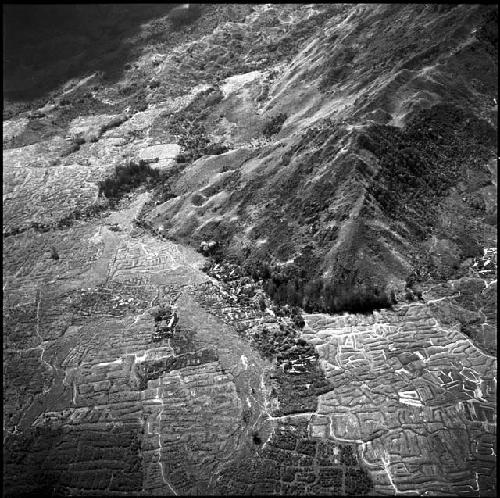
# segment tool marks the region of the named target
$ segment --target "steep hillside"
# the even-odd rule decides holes
[[[271,8],[250,16],[244,28],[236,22],[188,47],[185,55],[209,73],[222,37],[230,47],[238,31],[242,41],[230,54],[232,60],[242,58],[251,72],[207,89],[190,106],[162,121],[162,130],[180,138],[187,164],[171,191],[177,196],[155,207],[145,218],[174,239],[197,246],[201,241],[213,239],[222,244],[226,256],[277,264],[299,261],[290,273],[303,277],[304,282],[320,277],[330,286],[348,288],[360,286],[392,289],[402,296],[407,277],[413,273],[439,281],[466,275],[473,258],[496,244],[496,179],[495,175],[497,70],[494,8],[462,6],[387,6],[368,5],[356,7],[332,6],[311,10],[306,21],[293,11],[289,20],[281,9]],[[263,67],[262,61],[249,65],[255,51],[244,44],[250,38],[263,55],[274,54],[268,36],[284,29],[294,16],[293,42],[284,59],[279,53]],[[170,84],[171,61],[167,59],[156,77],[167,88]],[[219,157],[200,157],[205,146],[205,154],[215,154],[208,144],[216,144],[231,149]],[[312,254],[301,258],[307,247],[313,247]],[[257,43],[251,31],[258,29]],[[262,18],[271,26],[262,28]]]
[[[498,40],[497,6],[482,5],[328,4],[244,5],[158,5],[40,6],[9,6],[6,13],[3,146],[4,495],[326,494],[496,495],[496,277]]]
[[[219,102],[201,102],[213,135],[228,142],[265,138],[263,128],[273,116],[283,113],[288,117],[279,132],[268,139],[267,147],[255,149],[240,167],[234,160],[231,188],[223,188],[215,175],[211,176],[208,201],[218,193],[220,200],[208,210],[205,203],[193,211],[198,225],[189,237],[221,239],[225,227],[227,242],[231,245],[231,237],[245,238],[252,247],[265,231],[274,237],[267,243],[273,256],[285,261],[294,256],[310,241],[318,246],[323,264],[322,271],[339,272],[336,256],[346,252],[361,265],[366,258],[366,269],[372,266],[374,255],[356,256],[382,237],[402,238],[416,245],[435,233],[447,238],[433,212],[427,213],[431,202],[433,211],[442,212],[438,205],[451,195],[465,194],[459,183],[472,174],[474,187],[467,202],[456,207],[470,219],[472,198],[482,198],[480,188],[488,185],[491,175],[487,166],[495,151],[495,58],[488,54],[488,43],[475,38],[472,12],[453,11],[438,15],[426,9],[416,18],[411,7],[363,6],[358,11],[327,18],[297,50],[293,57],[269,86],[266,99],[262,100],[257,76]],[[380,247],[372,251],[381,258],[379,274],[404,275],[412,262],[408,248],[398,247],[401,259]],[[165,208],[172,235],[183,230],[175,224],[175,215],[181,205],[177,199],[167,206],[156,208],[159,214]],[[220,229],[210,232],[212,208],[225,215]],[[384,234],[373,233],[378,228],[364,229],[375,221],[389,226]],[[192,52],[203,62],[203,52],[195,47]],[[444,36],[450,47],[432,48],[441,43]],[[469,72],[460,69],[475,63],[488,67],[470,67]],[[204,116],[193,109],[197,125]],[[360,230],[366,240],[357,242],[356,235]],[[483,80],[471,82],[471,74]],[[479,240],[481,246],[489,245],[486,240]],[[192,168],[203,169],[202,165],[194,164]],[[341,259],[342,266],[353,267]],[[230,196],[219,195],[226,190]]]

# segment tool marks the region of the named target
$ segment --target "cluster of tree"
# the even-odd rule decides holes
[[[422,289],[420,285],[421,279],[422,281],[422,276],[419,269],[417,268],[410,273],[407,277],[405,281],[405,297],[407,301],[413,301],[422,299]]]
[[[211,87],[198,95],[196,99],[185,109],[181,112],[170,116],[168,125],[170,133],[180,136],[178,143],[184,151],[176,156],[177,163],[184,163],[191,162],[196,160],[204,155],[218,155],[227,151],[228,147],[221,143],[212,143],[208,137],[203,121],[211,111],[213,107],[219,103],[223,98],[223,92],[217,87]]]
[[[3,237],[8,237],[13,235],[17,235],[26,231],[32,229],[39,233],[45,233],[55,228],[64,228],[72,226],[73,222],[76,220],[87,220],[102,213],[106,208],[106,206],[100,203],[95,203],[83,209],[79,209],[77,208],[64,217],[54,222],[45,223],[32,221],[27,225],[21,226],[17,226],[3,232]]]
[[[117,165],[113,175],[98,183],[99,191],[99,196],[104,196],[109,199],[116,200],[128,192],[139,186],[147,181],[156,182],[160,180],[160,171],[151,167],[149,164],[142,160],[137,161],[139,162],[131,161],[123,165]]]
[[[58,228],[63,228],[72,226],[73,222],[76,220],[87,220],[94,217],[99,215],[106,209],[106,205],[101,203],[96,203],[81,209],[77,208],[66,216],[58,220],[57,225]]]
[[[376,309],[388,308],[396,303],[395,295],[373,285],[362,285],[351,283],[336,283],[330,282],[320,277],[314,278],[305,268],[304,264],[312,258],[305,257],[303,261],[299,261],[295,264],[283,266],[275,265],[269,265],[262,261],[251,261],[244,267],[248,274],[255,280],[262,280],[264,289],[273,301],[279,305],[288,305],[295,309],[300,306],[307,312],[316,312],[337,313],[345,311],[363,313],[371,312]]]
[[[378,156],[379,172],[368,189],[383,210],[392,218],[404,221],[418,237],[425,238],[436,221],[439,215],[437,200],[442,197],[462,180],[470,164],[477,164],[477,173],[481,173],[482,163],[486,164],[490,148],[495,146],[495,134],[493,129],[487,122],[451,105],[440,104],[421,111],[410,121],[404,130],[382,125],[371,126],[358,140],[358,145]]]
[[[282,280],[271,278],[264,283],[264,288],[271,298],[280,304],[289,304],[293,306],[300,306],[307,312],[316,312],[337,313],[346,311],[356,313],[368,313],[378,309],[391,307],[396,301],[394,293],[388,293],[375,286],[353,286],[341,284],[334,284],[321,278],[310,280],[304,280],[296,277],[290,280]]]
[[[228,147],[221,143],[211,143],[207,137],[203,134],[188,137],[182,137],[179,141],[179,143],[183,148],[185,152],[181,153],[176,156],[176,163],[185,163],[194,161],[205,155],[219,155],[229,150]]]

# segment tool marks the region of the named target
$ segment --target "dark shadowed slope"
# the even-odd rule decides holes
[[[5,97],[16,100],[23,100],[41,97],[69,79],[83,76],[100,70],[108,81],[116,81],[123,73],[125,65],[137,57],[137,53],[145,40],[133,39],[142,30],[140,25],[154,18],[161,19],[174,9],[174,14],[165,26],[167,30],[183,28],[197,16],[200,11],[183,16],[178,10],[178,4],[147,4],[45,5],[8,4],[3,7],[4,73],[4,89]]]

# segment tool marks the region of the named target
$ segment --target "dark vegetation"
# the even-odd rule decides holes
[[[298,306],[308,312],[338,313],[343,312],[369,313],[376,309],[389,308],[396,303],[394,294],[371,282],[362,282],[356,278],[356,272],[348,272],[340,278],[326,279],[318,273],[322,259],[314,253],[313,245],[309,244],[303,248],[302,253],[294,258],[294,262],[289,264],[281,264],[273,263],[274,258],[269,253],[256,253],[241,262],[242,271],[256,281],[262,281],[263,288],[275,303],[280,306],[287,305],[293,308]],[[223,252],[221,247],[219,257],[221,261]]]
[[[59,255],[56,249],[52,245],[51,250],[51,259],[55,260],[59,260]]]
[[[356,50],[351,47],[347,46],[338,51],[336,56],[329,61],[329,67],[325,69],[324,74],[320,81],[319,87],[320,91],[325,92],[329,91],[333,86],[342,82],[352,71],[353,61],[356,55]],[[336,40],[335,34],[329,41],[330,43],[334,44]]]
[[[376,309],[388,308],[397,303],[394,296],[375,286],[346,284],[339,283],[335,284],[322,278],[309,279],[303,276],[305,272],[293,264],[284,266],[273,265],[269,266],[263,263],[260,268],[252,270],[252,277],[264,280],[264,289],[275,302],[281,305],[300,306],[307,312],[314,312],[337,313],[346,311],[356,313],[369,313]]]
[[[420,285],[420,281],[421,279],[418,271],[412,271],[405,281],[405,297],[407,301],[422,300],[422,289]]]
[[[72,226],[75,220],[88,220],[96,216],[102,215],[109,207],[104,204],[97,203],[86,207],[82,209],[76,209],[69,214],[65,217],[58,220],[57,224],[57,228],[63,228]]]
[[[367,280],[354,254],[336,264],[334,275],[326,280],[321,274],[322,257],[316,243],[303,246],[301,254],[297,255],[294,240],[297,225],[296,220],[285,219],[279,224],[276,219],[283,215],[279,210],[273,211],[272,200],[267,210],[270,214],[253,231],[252,238],[266,237],[269,243],[262,248],[251,248],[238,253],[231,249],[231,238],[234,230],[226,234],[212,230],[204,235],[206,240],[212,239],[219,242],[216,252],[210,255],[213,262],[218,263],[227,262],[241,265],[245,275],[249,276],[255,281],[261,280],[264,289],[276,304],[302,308],[308,312],[322,312],[333,313],[348,312],[369,313],[376,309],[388,308],[395,304],[395,295],[385,288],[385,282],[373,279]],[[282,162],[285,170],[292,156],[302,155],[294,161],[293,174],[281,181],[276,206],[292,206],[293,211],[300,220],[311,225],[319,220],[319,215],[329,206],[337,184],[343,180],[345,173],[336,169],[334,179],[330,178],[318,185],[310,195],[301,195],[302,180],[312,171],[315,162],[321,164],[333,154],[334,147],[338,147],[336,132],[327,126],[324,130],[318,130],[312,134],[307,134],[301,142],[283,155]],[[321,151],[322,156],[318,157],[302,152],[308,145],[323,144],[326,139],[326,144]],[[360,228],[354,247],[362,246],[365,242],[363,237],[366,230]],[[325,245],[335,238],[334,230],[321,242]],[[294,258],[293,264],[278,264],[278,260]]]
[[[488,52],[498,58],[498,9],[493,8],[487,11],[484,15],[483,23],[482,24],[476,35],[479,40],[483,42]]]
[[[3,236],[6,237],[17,235],[32,229],[39,233],[44,233],[56,228],[60,229],[72,226],[75,220],[88,220],[101,215],[110,207],[105,204],[97,203],[81,209],[77,208],[72,211],[67,215],[55,222],[47,223],[32,221],[25,225],[21,226],[17,226],[3,232]]]
[[[299,309],[303,309],[307,312],[339,313],[343,312],[362,313],[370,313],[377,309],[389,308],[396,304],[395,293],[373,284],[355,282],[352,274],[343,281],[334,282],[315,275],[319,264],[318,258],[313,255],[311,246],[307,246],[302,255],[296,258],[293,264],[281,265],[266,262],[266,258],[251,257],[238,266],[233,271],[235,275],[251,277],[254,282],[262,281],[262,287],[279,309],[283,306],[291,316],[296,326],[300,327],[304,325]],[[224,259],[224,248],[219,244],[216,251],[210,256],[212,264],[221,263]]]
[[[217,309],[228,306],[252,314],[256,312],[265,318],[267,314],[262,314],[269,308],[275,318],[260,327],[249,332],[247,323],[241,322],[236,325],[236,329],[241,336],[247,340],[265,357],[276,364],[276,369],[272,377],[277,384],[270,396],[278,398],[280,404],[277,413],[283,415],[315,410],[318,396],[332,389],[318,363],[318,354],[313,346],[301,337],[299,330],[305,324],[299,308],[287,305],[270,304],[262,290],[262,283],[253,281],[239,265],[225,263],[210,265],[204,270],[211,276],[222,282],[225,293],[223,297],[214,290],[211,283],[201,291],[201,303]],[[225,303],[221,307],[221,297]]]
[[[172,315],[172,310],[171,306],[163,305],[162,305],[156,310],[155,311],[153,316],[155,323],[155,324],[162,321],[166,320],[168,321]]]
[[[212,143],[207,136],[207,133],[204,122],[207,118],[214,107],[222,100],[223,96],[222,91],[217,87],[212,87],[200,93],[193,102],[182,111],[178,113],[170,115],[168,119],[167,128],[170,133],[179,137],[178,142],[184,151],[176,157],[177,163],[188,163],[196,160],[204,155],[218,155],[227,151],[228,147],[221,143]]]
[[[99,191],[99,196],[103,196],[112,201],[117,201],[125,194],[144,183],[147,183],[152,186],[161,182],[162,178],[159,170],[153,168],[142,159],[137,162],[131,161],[124,165],[117,165],[113,175],[98,183]]]
[[[464,110],[449,104],[439,104],[417,114],[404,130],[384,125],[374,125],[364,134],[359,137],[359,145],[374,154],[378,159],[380,170],[368,190],[388,217],[395,220],[403,221],[420,240],[424,240],[436,224],[439,213],[439,201],[467,175],[467,169],[473,167],[476,175],[487,174],[485,165],[491,155],[491,148],[496,146],[496,132],[487,122],[476,117]]]
[[[271,118],[269,121],[267,121],[263,129],[263,133],[266,138],[270,138],[280,132],[283,124],[286,120],[288,116],[284,113],[281,113]]]
[[[262,445],[262,440],[258,432],[253,432],[252,436],[252,440],[255,445],[260,446]]]
[[[275,429],[265,446],[261,446],[251,457],[231,464],[222,470],[217,490],[223,495],[237,495],[250,494],[260,496],[282,495],[289,496],[360,496],[373,494],[373,482],[357,457],[356,445],[312,437],[309,433],[307,422],[294,420],[288,420]]]

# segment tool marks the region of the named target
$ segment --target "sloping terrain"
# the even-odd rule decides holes
[[[496,495],[496,369],[497,7],[473,5],[233,5],[126,7],[104,6],[92,31],[81,30],[97,14],[80,5],[72,14],[83,18],[70,31],[43,31],[43,44],[19,32],[9,36],[16,49],[7,50],[3,134],[4,492],[7,496],[53,494],[157,495],[184,494],[435,494],[489,496]],[[157,310],[175,303],[179,321],[169,336],[158,335]],[[52,62],[51,55],[66,43],[69,49]]]
[[[246,155],[229,156],[230,166],[217,160],[218,170],[198,161],[189,166],[177,186],[178,197],[156,208],[150,215],[155,222],[165,222],[168,233],[185,241],[213,239],[228,243],[229,251],[246,257],[273,258],[283,262],[297,257],[310,242],[321,263],[310,277],[324,275],[344,285],[375,280],[397,288],[416,266],[438,278],[455,275],[448,267],[466,260],[471,250],[494,245],[495,204],[487,199],[494,181],[488,166],[496,151],[496,65],[490,41],[479,36],[486,28],[488,16],[480,9],[453,9],[438,14],[429,6],[418,12],[409,6],[361,6],[354,10],[332,6],[313,35],[289,55],[290,63],[277,62],[259,76],[253,72],[221,100],[202,101],[182,116],[213,130],[210,139],[232,145],[265,139],[267,147],[252,148]],[[430,261],[418,261],[433,236],[452,248],[443,254],[430,250]],[[269,139],[263,133],[266,123],[281,113],[288,117]],[[190,47],[190,55],[202,64],[208,57],[205,41]],[[207,169],[213,173],[201,184],[186,183],[185,179]],[[449,227],[448,212],[452,211],[464,231]],[[194,189],[202,197],[194,206],[190,199]],[[190,221],[190,230],[185,228],[186,216]],[[251,37],[251,29],[245,29],[245,36]]]

